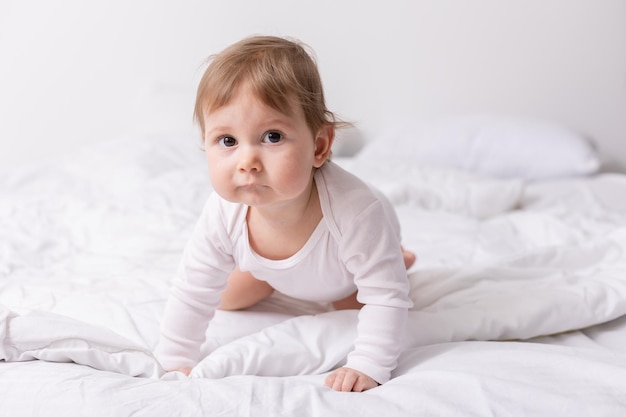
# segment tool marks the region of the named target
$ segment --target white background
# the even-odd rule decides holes
[[[153,132],[186,133],[191,130],[194,93],[206,57],[240,38],[254,34],[288,35],[300,39],[315,49],[330,109],[356,124],[368,141],[397,118],[486,112],[539,117],[560,123],[593,137],[610,168],[626,169],[626,0],[388,0],[384,1],[338,0],[219,0],[119,0],[97,1],[75,0],[0,0],[0,166],[4,167],[49,158],[98,141]]]

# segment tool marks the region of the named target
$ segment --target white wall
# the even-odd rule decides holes
[[[594,136],[610,166],[626,168],[626,0],[389,0],[382,2],[351,0],[264,0],[203,1],[199,0],[110,0],[106,2],[79,0],[0,0],[0,165],[9,166],[56,155],[72,148],[134,132],[190,131],[194,92],[204,58],[239,38],[253,34],[289,35],[303,40],[316,50],[330,108],[348,120],[355,121],[368,139],[397,117],[484,112],[544,117]]]

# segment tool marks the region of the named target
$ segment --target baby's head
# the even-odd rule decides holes
[[[270,107],[288,115],[293,113],[293,102],[298,103],[301,107],[307,124],[311,132],[317,132],[324,124],[337,125],[334,114],[326,108],[321,79],[315,62],[302,44],[282,38],[267,36],[257,36],[244,39],[232,45],[213,57],[198,86],[194,116],[200,127],[203,138],[205,133],[205,117],[213,111],[229,103],[241,85],[245,83],[251,87],[258,99]]]

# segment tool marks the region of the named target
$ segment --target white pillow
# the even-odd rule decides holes
[[[599,158],[592,144],[584,136],[558,125],[536,120],[485,115],[443,118],[420,122],[410,121],[400,122],[376,140],[366,145],[356,158],[377,160],[388,159],[446,166],[491,176],[508,178],[513,177],[531,180],[538,180],[562,177],[590,175],[599,169]]]
[[[400,160],[370,160],[353,158],[336,159],[338,164],[381,191],[395,207],[408,206],[428,211],[441,211],[478,219],[487,219],[515,209],[520,203],[524,188],[524,182],[519,179],[509,179],[491,178],[450,168],[423,165]]]

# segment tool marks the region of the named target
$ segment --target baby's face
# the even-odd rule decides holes
[[[310,195],[314,168],[321,166],[326,158],[316,154],[320,139],[309,130],[302,110],[296,105],[290,116],[268,106],[256,97],[248,86],[243,85],[229,103],[205,115],[205,129],[204,142],[211,180],[214,189],[226,200],[245,204],[253,207],[278,208],[287,208],[291,204],[300,203]]]

